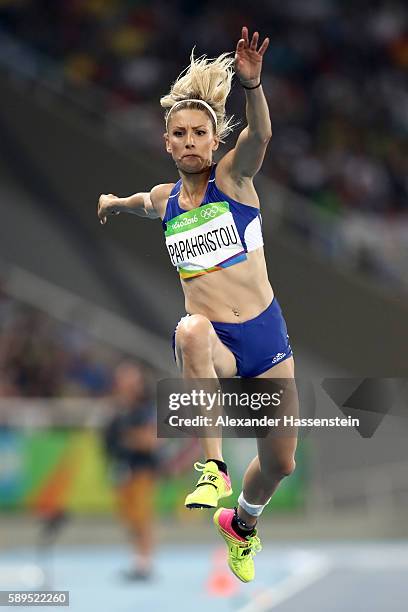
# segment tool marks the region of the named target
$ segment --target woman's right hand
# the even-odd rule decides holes
[[[99,219],[101,224],[106,224],[108,215],[118,215],[120,212],[120,205],[121,199],[116,196],[112,194],[101,194],[98,204],[97,213]]]

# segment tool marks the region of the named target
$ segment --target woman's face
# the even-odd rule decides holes
[[[200,173],[212,163],[212,158],[213,152],[219,147],[219,138],[214,133],[212,122],[209,116],[205,111],[194,109],[182,109],[171,113],[168,125],[168,132],[164,135],[165,139],[167,152],[172,155],[177,167],[184,172],[191,174]]]

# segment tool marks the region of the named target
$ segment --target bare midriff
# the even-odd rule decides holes
[[[202,314],[212,321],[236,323],[247,321],[255,317],[265,310],[271,303],[274,295],[268,277],[263,247],[253,251],[249,252],[245,261],[225,269],[202,275],[186,281],[182,280],[181,282],[185,297],[185,304],[186,312],[190,314]]]

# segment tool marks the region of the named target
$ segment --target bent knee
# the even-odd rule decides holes
[[[286,477],[290,476],[295,471],[296,467],[296,463],[294,459],[291,460],[286,462],[285,462],[280,465],[280,472],[283,478]]]
[[[184,355],[189,355],[211,350],[211,338],[213,330],[211,323],[204,315],[194,314],[183,318],[179,323],[176,330],[176,343]]]
[[[261,471],[269,476],[280,479],[290,476],[294,472],[296,467],[296,463],[294,459],[281,459],[283,460],[273,462],[266,465],[261,465]]]

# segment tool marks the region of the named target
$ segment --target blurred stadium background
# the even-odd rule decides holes
[[[155,579],[145,584],[123,583],[118,573],[131,559],[126,534],[117,519],[102,433],[112,408],[112,371],[124,359],[142,363],[150,381],[175,374],[170,345],[171,332],[183,311],[181,291],[162,244],[160,223],[120,215],[102,228],[95,217],[99,193],[130,194],[176,176],[162,146],[163,120],[158,100],[188,61],[191,49],[213,56],[234,47],[243,23],[272,39],[265,60],[263,81],[275,131],[257,186],[262,200],[267,259],[271,280],[286,315],[299,376],[319,382],[324,377],[406,377],[408,336],[408,9],[403,1],[334,0],[231,2],[88,0],[0,0],[0,210],[0,589],[48,587],[71,590],[71,609],[166,610],[276,611],[406,611],[408,466],[406,448],[407,418],[385,417],[372,439],[362,439],[357,431],[312,434],[300,442],[296,473],[280,488],[261,524],[265,550],[257,558],[258,580],[245,587],[230,577],[208,514],[183,511],[182,500],[193,479],[190,466],[180,474],[164,474],[159,478],[158,528]],[[226,441],[226,456],[235,470],[236,493],[241,473],[254,450],[253,440]],[[243,119],[244,105],[241,89],[234,85],[228,110]],[[329,415],[338,413],[321,389],[317,404]],[[181,450],[168,445],[167,457]]]

